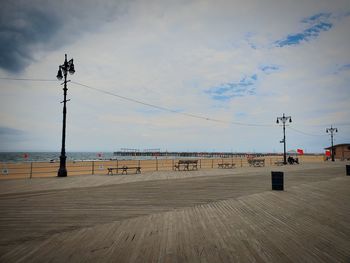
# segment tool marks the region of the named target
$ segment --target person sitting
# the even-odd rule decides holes
[[[290,156],[289,156],[287,160],[290,165],[294,164],[294,158]]]

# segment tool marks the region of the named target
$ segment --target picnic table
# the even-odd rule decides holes
[[[234,168],[235,167],[235,163],[218,163],[218,168],[225,168],[223,169],[227,168],[226,169],[230,168]]]
[[[113,170],[115,170],[117,175],[118,173],[118,171],[121,170],[122,170],[122,174],[127,174],[128,170],[133,169],[135,169],[136,173],[136,174],[141,173],[141,167],[139,166],[129,167],[131,166],[124,166],[120,167],[109,167],[107,168],[108,172],[107,175],[113,175]]]
[[[191,170],[198,170],[198,160],[179,160],[174,166],[174,170],[176,170],[180,171],[182,166],[183,170],[185,170],[189,171],[191,167]]]
[[[248,162],[249,166],[257,167],[261,167],[265,166],[265,159],[259,159],[255,158],[253,159],[248,159]]]

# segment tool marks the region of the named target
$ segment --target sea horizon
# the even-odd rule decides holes
[[[177,155],[173,155],[170,153],[197,153],[200,155],[194,157],[220,157],[220,154],[247,155],[251,154],[252,155],[280,155],[284,153],[277,152],[245,152],[205,151],[207,152],[201,151],[159,151],[159,153],[163,153],[168,152],[170,155],[163,156],[153,155],[149,155],[149,152],[143,151],[137,152],[137,155],[134,156],[129,154],[124,155],[122,154],[114,154],[117,153],[121,153],[121,151],[110,152],[86,151],[71,151],[66,153],[67,161],[85,161],[120,160],[127,160],[140,159],[142,160],[153,159],[157,157],[161,159],[163,158],[176,157],[180,157]],[[6,163],[7,162],[59,162],[60,152],[40,151],[13,151],[9,152],[0,152],[0,162]],[[200,153],[207,153],[214,154],[214,156],[207,155],[201,156]],[[305,153],[308,155],[318,155],[323,153]],[[295,154],[297,153],[291,152],[286,153],[289,154]],[[185,157],[193,157],[189,155]]]

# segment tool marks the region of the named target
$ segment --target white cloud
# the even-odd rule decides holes
[[[25,77],[53,78],[65,52],[76,61],[76,74],[70,79],[98,88],[161,106],[223,120],[251,123],[271,123],[271,128],[251,127],[241,127],[194,119],[181,115],[161,112],[69,83],[68,125],[67,148],[73,150],[117,150],[122,147],[197,150],[269,151],[282,149],[280,144],[281,128],[274,126],[275,118],[284,112],[293,116],[292,127],[318,135],[324,132],[322,125],[341,123],[350,118],[349,99],[349,84],[350,70],[333,74],[337,68],[350,63],[349,40],[349,18],[343,15],[350,7],[346,1],[320,1],[316,6],[312,0],[296,4],[295,1],[250,1],[244,3],[228,1],[185,1],[181,2],[153,1],[133,1],[116,16],[109,14],[113,19],[74,38],[70,29],[71,42],[63,44],[53,51],[42,50],[35,53],[36,60],[23,73],[11,76]],[[0,125],[27,131],[34,139],[27,143],[28,148],[58,150],[61,133],[61,106],[62,92],[58,83],[12,82],[1,80],[1,111],[8,113],[1,115]],[[339,17],[333,21],[334,27],[306,43],[280,48],[273,45],[275,41],[302,29],[301,20],[322,12],[328,12]],[[214,101],[205,91],[225,83],[233,83],[255,74],[259,77],[255,85],[256,95],[233,98],[225,102]],[[306,148],[312,151],[320,151],[329,144],[327,137],[309,137],[291,132],[290,147]],[[261,65],[278,65],[281,69],[266,75],[261,69]],[[340,130],[344,135],[350,132],[349,126],[343,126]],[[63,36],[69,25],[65,25],[59,36]],[[20,149],[14,142],[12,149]],[[39,137],[48,138],[42,142]],[[73,15],[79,11],[71,10]],[[83,13],[78,16],[87,18]]]

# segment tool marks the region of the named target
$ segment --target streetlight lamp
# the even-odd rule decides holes
[[[335,161],[334,154],[334,150],[333,139],[334,133],[338,132],[338,129],[337,128],[333,128],[331,124],[331,128],[327,128],[326,131],[326,133],[330,133],[331,137],[331,158],[333,162]]]
[[[67,92],[67,73],[68,71],[71,75],[75,73],[75,67],[74,69],[73,58],[68,61],[67,60],[67,54],[65,54],[65,60],[63,64],[59,65],[59,69],[56,78],[61,81],[64,75],[64,82],[60,85],[64,84],[64,89],[63,87],[64,95],[64,100],[60,103],[63,103],[63,118],[62,139],[62,143],[60,159],[60,165],[57,176],[60,177],[67,177],[66,160],[65,144],[66,130],[66,102],[70,100],[66,100]]]
[[[286,165],[287,164],[286,153],[286,144],[285,129],[285,125],[287,121],[292,122],[291,116],[285,116],[284,112],[282,117],[277,117],[277,119],[276,123],[279,124],[280,120],[282,122],[283,126],[283,140],[279,142],[283,143],[282,142],[284,143],[284,162],[282,162]]]

